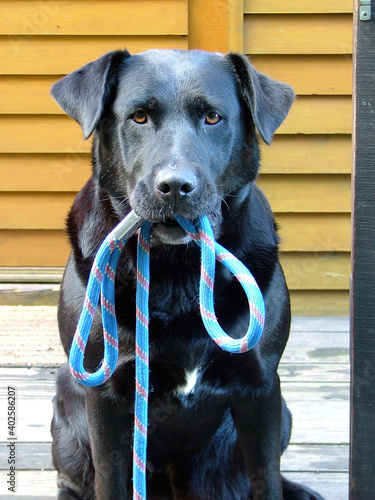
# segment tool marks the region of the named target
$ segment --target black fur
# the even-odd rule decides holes
[[[53,87],[52,94],[65,111],[80,123],[86,138],[93,133],[93,175],[76,198],[67,221],[72,250],[63,279],[58,317],[62,344],[68,353],[85,294],[85,286],[95,253],[104,237],[131,209],[152,222],[150,321],[150,384],[148,452],[148,499],[188,500],[323,500],[320,495],[280,477],[280,456],[290,439],[291,415],[280,395],[277,367],[288,337],[290,322],[289,296],[278,258],[278,239],[270,206],[261,191],[253,183],[260,165],[256,129],[268,144],[276,128],[284,121],[294,98],[292,89],[257,72],[243,56],[232,54],[225,56],[196,51],[154,51],[131,56],[126,52],[112,52],[64,78]],[[132,491],[132,439],[134,388],[135,269],[135,236],[122,253],[116,277],[116,304],[120,350],[118,367],[109,382],[97,388],[83,388],[71,376],[66,364],[59,370],[52,426],[54,463],[58,471],[59,499],[129,499]],[[193,219],[204,214],[209,217],[217,239],[252,271],[264,295],[267,316],[264,334],[258,345],[247,354],[233,355],[223,351],[208,337],[198,312],[199,249],[172,220],[172,212]],[[215,285],[215,308],[222,327],[235,338],[243,335],[247,328],[248,310],[243,291],[227,270],[218,264]],[[94,370],[101,361],[103,348],[100,312],[98,308],[86,353],[86,368]],[[196,371],[197,379],[187,391],[187,374]]]

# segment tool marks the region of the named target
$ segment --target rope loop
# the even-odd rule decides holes
[[[201,248],[200,307],[200,312],[205,328],[213,340],[223,349],[232,353],[243,353],[253,348],[259,340],[263,332],[265,317],[265,313],[263,297],[255,280],[247,268],[235,257],[223,247],[215,241],[212,229],[207,217],[200,218],[195,224],[179,216],[173,215],[177,221],[190,236]],[[250,315],[249,325],[246,333],[243,338],[235,339],[226,334],[219,324],[214,311],[214,291],[215,259],[222,263],[238,280],[247,296]]]

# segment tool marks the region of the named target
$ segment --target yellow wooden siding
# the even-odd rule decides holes
[[[347,290],[349,283],[351,263],[349,253],[315,252],[296,253],[291,252],[281,254],[281,260],[285,275],[290,287],[294,290],[309,290],[313,288],[317,290]]]
[[[341,180],[328,176],[321,178],[312,175],[305,179],[300,176],[287,177],[280,175],[265,176],[258,183],[265,192],[269,194],[269,200],[274,210],[278,215],[295,213],[302,214],[310,213],[317,214],[335,214],[339,209],[341,214],[350,213],[350,179],[346,176],[340,176]],[[6,229],[64,229],[66,215],[73,201],[75,193],[59,191],[42,192],[38,191],[27,191],[23,192],[0,192],[0,227]],[[306,228],[301,230],[306,233]]]
[[[132,54],[151,48],[167,48],[188,49],[188,37],[182,36],[87,36],[83,37],[77,36],[35,36],[30,39],[20,36],[0,36],[0,73],[6,75],[14,74],[25,75],[64,75],[99,57],[105,53],[114,50],[127,48]]]
[[[196,48],[215,51],[244,50],[258,70],[294,86],[297,96],[289,117],[276,133],[271,147],[261,145],[262,173],[258,182],[269,198],[280,228],[282,261],[291,291],[293,309],[300,314],[347,314],[351,240],[350,207],[352,62],[351,57],[352,2],[347,0],[216,0],[110,0],[106,2],[87,0],[72,2],[40,2],[36,0],[4,0],[0,7],[0,177],[0,266],[61,266],[65,264],[69,249],[64,227],[66,215],[73,198],[90,174],[90,141],[83,141],[80,127],[65,115],[49,95],[50,85],[60,77],[111,50],[127,48],[134,53],[151,48]]]
[[[280,228],[282,261],[291,294],[293,311],[306,314],[348,314],[351,237],[350,211],[351,207],[351,119],[352,67],[352,2],[345,0],[244,0],[244,50],[256,68],[274,78],[292,85],[298,97],[287,119],[277,132],[271,148],[262,144],[262,173],[258,182],[269,198]]]
[[[64,114],[46,115],[27,115],[8,114],[0,116],[0,133],[2,140],[0,147],[0,152],[4,153],[15,152],[57,152],[88,151],[90,143],[82,144],[82,133],[78,125]],[[351,100],[349,96],[341,96],[336,98],[319,96],[314,98],[300,97],[293,106],[293,111],[276,133],[279,134],[332,134],[336,132],[340,134],[349,134],[351,129]],[[33,127],[37,127],[39,133],[35,136],[29,132]]]
[[[261,176],[257,183],[265,193],[269,193],[269,200],[274,211],[278,213],[306,213],[310,212],[317,213],[350,213],[351,207],[351,184],[349,175],[271,175],[267,174]]]
[[[349,308],[349,293],[345,290],[302,290],[290,290],[290,293],[293,315],[312,316],[331,316],[335,315],[340,316],[347,316]]]
[[[74,200],[74,193],[68,193],[23,192],[25,193],[0,193],[0,227],[7,229],[64,229],[66,216]]]
[[[343,255],[351,250],[351,223],[349,214],[276,214],[276,219],[280,228],[279,232],[282,240],[283,255],[288,252],[300,253],[302,260],[305,256],[304,252],[315,253],[323,253],[338,252]],[[52,229],[48,230],[30,229],[31,224],[27,221],[28,217],[24,214],[23,221],[20,225],[26,226],[26,229],[0,229],[0,260],[3,266],[43,266],[64,266],[68,254],[66,243],[66,236],[63,229]],[[51,238],[51,242],[47,244],[53,246],[54,250],[47,260],[41,248],[49,234]],[[64,227],[64,215],[60,214],[60,219],[56,225]],[[52,211],[51,205],[48,210]]]
[[[113,0],[105,2],[101,0],[84,0],[44,2],[37,0],[2,0],[0,4],[0,30],[2,34],[29,37],[39,35],[84,35],[176,35],[187,34],[186,0],[165,0],[161,1],[149,0]]]
[[[0,230],[0,261],[3,266],[65,266],[70,250],[66,233],[62,230],[3,230]]]
[[[0,134],[0,266],[63,266],[70,251],[64,226],[67,213],[75,195],[90,175],[90,141],[84,142],[79,126],[66,116],[49,95],[51,85],[62,76],[109,51],[127,48],[133,53],[153,48],[166,48],[187,49],[189,45],[188,0],[110,0],[106,2],[94,0],[78,0],[74,2],[41,2],[37,0],[5,0],[0,3]],[[217,29],[217,37],[223,38],[221,32]]]
[[[78,191],[90,174],[90,156],[88,152],[88,147],[80,135],[77,149],[67,153],[35,154],[14,154],[8,153],[0,154],[0,185],[2,191]],[[273,139],[272,147],[263,147],[262,152],[262,180],[266,178],[266,174],[350,174],[351,150],[351,144],[350,137],[341,135],[321,136],[297,135],[285,136],[281,135]],[[287,182],[288,177],[286,175],[282,182]]]
[[[272,147],[263,146],[261,150],[262,156],[262,173],[309,174],[344,174],[350,174],[351,170],[351,139],[349,135],[300,135],[279,135],[273,138]]]
[[[352,14],[315,14],[305,15],[301,14],[287,15],[260,15],[246,15],[244,23],[244,44],[245,52],[251,54],[352,54]]]
[[[353,4],[352,0],[282,0],[244,0],[244,13],[258,13],[262,14],[267,13],[289,14],[300,13],[310,14],[321,13],[352,13],[353,8]]]
[[[286,81],[291,85],[299,96],[306,95],[350,95],[352,92],[352,59],[350,55],[285,55],[281,57],[277,55],[252,55],[250,59],[254,66],[260,71],[279,81]]]
[[[26,192],[42,192],[46,191],[65,192],[78,192],[90,176],[91,166],[91,161],[90,154],[84,153],[73,152],[64,154],[0,154],[0,181],[1,191]]]
[[[276,219],[279,226],[279,232],[282,243],[282,251],[287,252],[331,252],[349,252],[351,243],[350,236],[351,229],[350,224],[350,214],[313,214],[299,213],[295,214],[285,213],[275,213]],[[39,229],[48,230],[64,229],[65,225],[65,218],[73,197],[72,193],[64,193],[52,195],[41,193],[28,193],[14,195],[18,203],[17,208],[23,210],[22,214],[12,215],[8,220],[7,216],[2,217],[3,228],[7,231],[30,230],[30,238],[38,240]],[[16,202],[9,201],[13,198],[2,195],[1,206],[7,209],[14,208]],[[28,259],[31,255],[25,255],[22,259]],[[43,261],[39,261],[36,265],[43,265]],[[20,261],[20,265],[29,265]],[[48,215],[46,206],[50,208]],[[2,241],[1,232],[0,230],[0,241]]]

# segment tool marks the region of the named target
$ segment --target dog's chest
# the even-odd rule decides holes
[[[197,367],[192,370],[185,370],[185,380],[183,384],[178,385],[175,391],[176,395],[187,395],[194,392],[194,390],[196,386],[199,373],[199,367]]]

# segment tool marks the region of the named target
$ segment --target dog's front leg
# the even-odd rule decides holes
[[[86,412],[89,430],[95,474],[95,484],[96,500],[124,500],[128,499],[127,489],[132,457],[132,444],[131,440],[133,416],[132,409],[120,407],[118,403],[112,401],[109,397],[104,395],[102,388],[86,388],[85,394],[86,404]]]
[[[272,390],[263,395],[257,396],[245,401],[240,399],[232,408],[232,413],[251,486],[253,500],[283,500],[280,467],[281,441],[281,417],[282,407],[279,380],[276,374]]]

